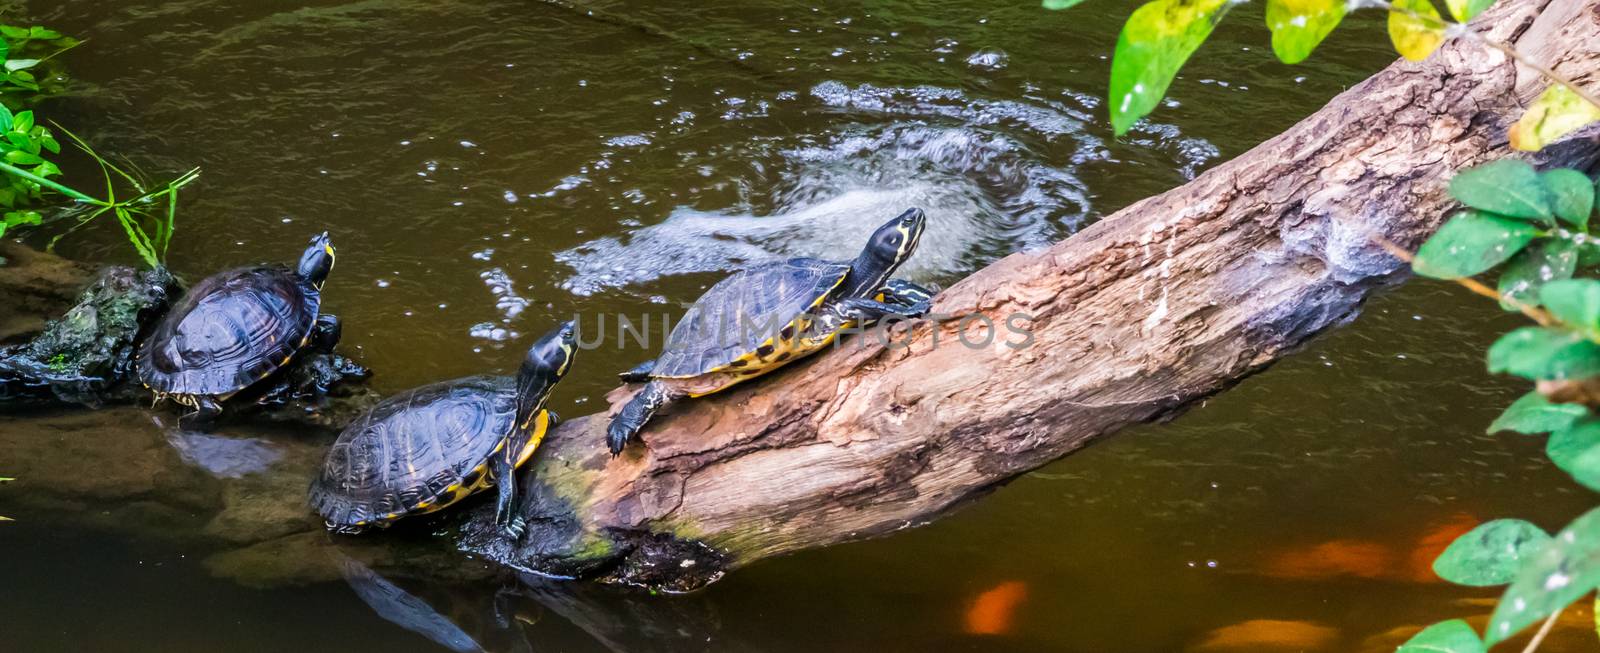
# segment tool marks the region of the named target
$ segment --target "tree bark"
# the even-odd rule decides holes
[[[644,441],[613,461],[603,445],[607,414],[569,420],[553,433],[524,477],[530,532],[514,543],[493,533],[485,507],[465,527],[463,547],[517,568],[688,589],[713,580],[723,571],[764,557],[883,534],[928,522],[960,503],[1132,424],[1162,419],[1253,374],[1325,330],[1351,320],[1372,291],[1405,275],[1405,265],[1378,245],[1379,237],[1413,249],[1442,222],[1451,206],[1444,187],[1455,170],[1508,154],[1506,128],[1547,84],[1500,53],[1458,40],[1421,63],[1399,62],[1346,92],[1292,129],[1181,187],[1128,207],[1049,248],[1005,257],[939,294],[933,312],[965,319],[913,326],[891,348],[870,335],[729,392],[679,404],[644,430]],[[1524,0],[1502,3],[1474,25],[1586,86],[1600,56],[1600,3]],[[1592,166],[1597,154],[1591,138],[1550,147],[1543,156],[1565,165]],[[1031,344],[1023,348],[1004,325],[1018,315],[1031,316]],[[989,346],[972,348],[957,339],[984,340],[978,315],[1000,327]],[[628,392],[612,392],[613,413]]]

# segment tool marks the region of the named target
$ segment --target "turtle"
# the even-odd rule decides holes
[[[322,287],[335,261],[335,250],[326,231],[312,238],[294,269],[279,264],[245,267],[214,274],[195,284],[155,326],[138,348],[136,368],[139,381],[154,394],[155,404],[168,399],[195,410],[179,420],[184,423],[207,422],[222,413],[222,402],[279,371],[310,344],[330,351],[341,335],[338,318],[321,313]]]
[[[852,261],[829,261],[810,258],[796,258],[752,266],[726,277],[705,292],[673,328],[660,355],[618,375],[626,382],[647,383],[609,423],[606,442],[613,456],[618,455],[661,407],[680,398],[706,396],[769,372],[819,350],[833,341],[843,330],[865,326],[890,315],[917,317],[929,310],[933,294],[928,288],[890,276],[911,256],[926,225],[926,215],[914,207],[877,228],[860,254]]]
[[[496,524],[520,536],[520,511],[516,511],[514,470],[529,460],[548,431],[559,423],[559,416],[544,408],[551,391],[569,370],[576,352],[575,323],[566,322],[538,340],[528,351],[516,376],[473,376],[421,386],[386,399],[347,426],[334,442],[309,490],[309,505],[324,518],[328,530],[352,535],[374,527],[385,528],[404,517],[430,513],[446,508],[491,485],[497,487]]]

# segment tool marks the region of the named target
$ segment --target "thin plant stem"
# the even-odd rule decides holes
[[[1534,653],[1538,648],[1551,630],[1562,612],[1566,608],[1564,608],[1553,611],[1523,650],[1522,653]]]
[[[1557,322],[1547,312],[1540,308],[1522,302],[1512,297],[1506,296],[1478,281],[1469,277],[1462,277],[1451,280],[1474,293],[1487,298],[1503,302],[1512,307],[1542,326],[1553,326]],[[1412,263],[1415,257],[1410,251],[1388,239],[1384,235],[1369,231],[1368,238],[1390,253],[1408,264]]]
[[[104,205],[102,201],[59,183],[34,174],[5,162],[0,162],[0,170],[10,174],[49,188],[82,202],[99,205]]]

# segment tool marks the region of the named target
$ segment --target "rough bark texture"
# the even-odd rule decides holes
[[[1370,293],[1404,273],[1404,265],[1374,242],[1375,235],[1413,249],[1441,223],[1450,207],[1444,188],[1453,171],[1506,154],[1506,127],[1546,84],[1533,73],[1471,43],[1453,43],[1424,63],[1398,63],[1348,91],[1294,128],[1179,188],[1128,207],[1051,248],[1001,259],[938,295],[935,313],[958,316],[982,315],[1000,325],[1016,313],[1032,316],[1032,345],[1015,350],[1003,325],[992,345],[976,350],[956,342],[961,322],[915,326],[905,348],[888,348],[872,337],[854,337],[845,346],[728,393],[681,404],[646,428],[645,442],[612,461],[603,444],[607,414],[572,419],[553,434],[528,474],[530,533],[513,543],[486,528],[486,511],[474,515],[462,544],[468,549],[519,568],[687,588],[712,580],[725,568],[785,552],[874,536],[926,522],[964,500],[1134,423],[1160,419],[1245,377],[1354,316]],[[1504,2],[1476,24],[1590,88],[1600,42],[1600,3],[1560,0]],[[1596,157],[1593,140],[1581,139],[1549,150],[1561,163],[1588,167]],[[983,325],[968,321],[970,340],[982,341]]]

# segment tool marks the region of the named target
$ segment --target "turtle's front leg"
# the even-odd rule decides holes
[[[214,421],[222,412],[222,407],[214,398],[206,396],[190,396],[185,398],[188,404],[195,408],[195,411],[180,417],[179,422],[180,426],[190,429],[207,425]]]
[[[617,416],[613,418],[608,426],[607,441],[608,447],[613,457],[619,456],[629,440],[634,439],[638,433],[660,408],[670,402],[673,397],[665,385],[658,379],[649,383],[626,404]]]
[[[332,353],[342,336],[342,324],[337,316],[326,314],[320,315],[312,329],[312,333],[308,345],[326,353]]]
[[[506,444],[506,449],[493,455],[491,463],[491,472],[494,478],[497,491],[496,512],[495,523],[504,528],[506,533],[514,539],[520,538],[524,525],[516,509],[516,481],[514,475],[513,458],[518,447],[518,439],[526,440],[526,436],[517,436]]]
[[[918,317],[927,312],[931,305],[931,299],[925,299],[912,305],[900,305],[859,298],[848,298],[840,301],[837,309],[839,314],[861,325],[871,324],[891,315],[906,317]]]
[[[927,287],[902,279],[890,279],[885,285],[882,293],[885,303],[903,305],[908,307],[915,306],[923,302],[930,302],[936,291]]]

